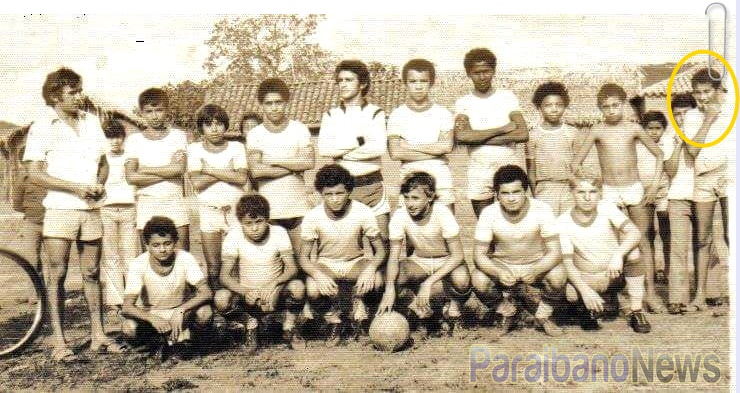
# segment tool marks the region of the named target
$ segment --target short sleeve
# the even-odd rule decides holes
[[[401,125],[400,116],[400,107],[398,107],[392,111],[388,119],[387,128],[387,137],[393,136],[402,137],[402,131],[400,125]]]
[[[514,112],[521,112],[521,108],[520,105],[519,100],[513,92],[509,90],[507,90],[507,99],[506,101],[509,108],[509,113]]]
[[[26,146],[23,158],[23,161],[39,161],[46,162],[46,155],[49,150],[48,142],[50,139],[45,133],[40,123],[33,123],[28,132]]]
[[[404,217],[403,217],[405,213],[402,208],[398,208],[393,214],[390,220],[389,225],[389,239],[398,241],[403,240],[405,234]]]
[[[199,153],[198,143],[191,143],[187,149],[187,171],[192,172],[203,170],[202,169],[201,155]]]
[[[262,142],[260,136],[256,128],[254,128],[248,132],[246,138],[245,137],[246,150],[253,151],[263,151]]]
[[[605,214],[611,224],[615,228],[619,231],[629,220],[628,218],[617,206],[610,202],[606,201],[601,201],[598,207],[601,214]]]
[[[455,115],[466,114],[466,107],[464,97],[459,97],[455,102]]]
[[[492,242],[494,237],[493,229],[493,225],[495,220],[494,213],[494,209],[496,205],[491,205],[485,208],[484,208],[477,222],[475,230],[475,240],[479,242],[488,243]]]
[[[140,155],[138,147],[140,145],[137,140],[141,137],[139,133],[133,134],[128,136],[125,140],[124,145],[124,152],[126,160],[135,159],[139,159],[139,155]]]
[[[441,205],[440,214],[440,221],[442,228],[442,234],[443,238],[448,239],[453,238],[459,236],[460,230],[459,225],[450,209],[443,205]]]
[[[221,252],[223,257],[235,258],[239,258],[239,247],[238,234],[239,228],[233,228],[226,235],[222,244],[222,248]]]
[[[247,161],[245,149],[243,144],[239,142],[232,142],[233,156],[233,170],[246,169],[247,167]]]
[[[306,148],[312,145],[311,137],[310,132],[307,126],[302,123],[297,122],[298,126],[297,132],[296,132],[298,140],[296,141],[299,148]]]
[[[454,119],[452,113],[447,109],[443,107],[438,107],[440,108],[439,113],[440,113],[439,117],[440,125],[440,132],[446,132],[451,131],[454,127]]]
[[[380,231],[378,226],[377,221],[370,208],[366,207],[362,211],[362,225],[363,235],[371,239],[376,237],[380,235]]]
[[[137,257],[130,265],[126,276],[126,280],[124,294],[127,295],[134,295],[138,296],[141,294],[143,287],[143,276],[144,272],[142,268],[143,264],[139,263],[139,259]]]
[[[284,228],[278,226],[274,226],[275,231],[276,239],[275,237],[276,245],[278,251],[287,251],[294,252],[289,236],[287,232]]]
[[[204,281],[205,281],[205,276],[203,272],[195,259],[191,254],[184,252],[178,256],[182,255],[185,263],[185,275],[187,283],[193,286],[195,286]]]
[[[540,222],[540,234],[543,239],[547,240],[553,237],[558,235],[557,224],[552,210],[549,205],[543,203],[540,205],[538,217]]]
[[[574,253],[574,247],[570,236],[567,232],[563,231],[560,234],[559,243],[560,241],[561,252],[563,256],[572,256]]]
[[[305,216],[303,221],[301,225],[301,238],[304,240],[313,241],[319,239],[318,225],[318,221],[313,211],[309,211]],[[320,204],[318,208],[323,208]]]

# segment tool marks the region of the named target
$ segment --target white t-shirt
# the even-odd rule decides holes
[[[49,109],[45,117],[34,122],[29,129],[23,160],[45,162],[47,174],[56,178],[72,182],[92,185],[97,183],[97,176],[101,157],[106,153],[108,146],[99,120],[95,115],[80,111],[78,125],[79,133],[62,121],[54,110]],[[70,192],[53,190],[49,190],[43,201],[43,206],[48,209],[61,209],[88,210],[97,206],[97,202],[81,198]]]
[[[145,252],[131,262],[126,279],[125,295],[137,295],[143,307],[158,310],[172,309],[181,305],[186,301],[187,285],[196,286],[205,281],[205,276],[194,257],[189,253],[183,250],[177,250],[173,269],[169,274],[162,276],[151,269],[149,252]]]
[[[455,104],[455,113],[467,115],[472,129],[477,130],[502,127],[510,122],[510,113],[521,111],[518,99],[511,90],[497,89],[494,93],[487,97],[480,97],[470,93],[458,99]],[[502,166],[510,164],[518,165],[524,169],[525,161],[522,149],[517,148],[517,144],[512,143],[504,146],[493,146],[487,145],[469,146],[470,160],[476,163],[492,167],[494,172]]]
[[[691,158],[684,148],[680,154],[678,161],[677,170],[675,175],[670,181],[670,185],[667,196],[669,200],[692,200],[694,188],[694,169],[693,164],[689,161]],[[663,157],[664,161],[668,161],[673,154],[674,150],[684,141],[680,140],[670,125],[662,136],[659,145],[663,153]],[[678,139],[678,144],[675,140]]]
[[[422,112],[414,111],[404,104],[394,109],[388,119],[387,136],[397,136],[412,144],[428,144],[437,142],[442,134],[451,132],[454,126],[453,118],[451,112],[438,104],[434,104],[428,109]],[[401,177],[416,171],[421,171],[429,173],[435,178],[437,189],[452,189],[452,178],[450,169],[448,165],[446,156],[440,156],[440,158],[425,160],[406,162],[401,165]]]
[[[608,264],[614,252],[619,246],[618,235],[621,230],[630,220],[612,203],[602,199],[597,205],[597,212],[592,222],[588,223],[580,223],[575,221],[572,215],[572,207],[557,218],[557,224],[560,231],[560,242],[563,255],[572,255],[575,265],[581,270],[591,273],[601,272]]]
[[[527,158],[534,160],[535,164],[537,180],[563,181],[569,179],[571,175],[571,170],[570,168],[575,150],[575,142],[577,130],[574,127],[564,124],[557,128],[552,130],[543,128],[540,123],[530,131],[529,139],[526,145],[527,150]]]
[[[727,141],[723,141],[710,147],[701,148],[695,159],[694,165],[696,176],[720,167],[726,164],[728,159]],[[709,143],[718,139],[728,128],[734,108],[728,107],[725,102],[721,107],[720,112],[716,120],[712,123],[705,139],[704,143]],[[683,129],[687,137],[693,140],[701,127],[705,116],[697,107],[686,112]],[[730,104],[734,103],[731,100]]]
[[[545,242],[558,235],[555,219],[551,208],[547,203],[528,197],[528,204],[523,208],[528,210],[517,222],[512,221],[503,214],[501,206],[498,201],[484,208],[476,225],[475,236],[476,241],[486,243],[494,242],[495,248],[492,257],[508,264],[522,265],[533,263],[542,258],[546,251]]]
[[[264,125],[260,125],[249,131],[246,137],[248,150],[261,152],[263,162],[268,163],[270,159],[278,159],[293,158],[299,155],[300,151],[310,147],[312,143],[309,129],[299,121],[290,120],[285,129],[280,132],[271,132]],[[295,172],[277,179],[258,180],[258,192],[270,201],[271,219],[280,219],[302,217],[310,207],[306,197],[308,191],[305,185],[303,173]]]
[[[187,137],[184,131],[170,127],[166,136],[161,139],[156,140],[148,139],[141,133],[136,133],[129,136],[126,140],[124,151],[125,151],[128,159],[137,159],[139,166],[157,167],[164,166],[169,164],[175,152],[180,151],[187,152]],[[144,195],[165,198],[182,198],[183,194],[183,188],[182,181],[170,179],[137,189],[137,195]]]
[[[125,153],[119,155],[115,155],[111,153],[106,153],[106,159],[108,164],[109,170],[105,185],[106,196],[102,202],[102,206],[114,204],[135,204],[135,188],[126,181],[125,174],[125,170],[124,166],[126,158]]]
[[[374,214],[368,206],[356,201],[351,201],[345,216],[338,219],[331,218],[327,214],[323,203],[307,212],[301,226],[301,236],[304,241],[318,241],[318,256],[335,260],[348,261],[363,256],[363,247],[362,236],[373,238],[380,234]]]
[[[234,228],[228,232],[224,239],[222,247],[222,256],[236,258],[238,262],[239,275],[241,284],[251,288],[257,288],[276,278],[282,273],[284,266],[280,253],[293,253],[293,251],[287,231],[280,226],[270,225],[268,237],[260,244],[255,243],[245,237],[241,226]]]
[[[188,145],[187,152],[187,168],[189,172],[199,171],[202,170],[202,159],[210,166],[221,169],[227,169],[238,170],[247,168],[247,163],[245,149],[242,143],[235,141],[227,141],[227,146],[223,151],[216,153],[207,151],[203,146],[203,142],[196,142]],[[197,195],[200,202],[206,205],[216,207],[235,206],[237,202],[244,192],[241,186],[221,181],[218,181],[202,191]]]
[[[405,207],[402,207],[396,210],[392,216],[389,225],[389,240],[405,240],[414,247],[416,256],[420,254],[425,257],[438,257],[450,255],[447,248],[446,239],[450,239],[459,235],[460,228],[453,214],[448,207],[440,203],[435,203],[432,207],[431,215],[426,223],[422,225],[412,219]]]

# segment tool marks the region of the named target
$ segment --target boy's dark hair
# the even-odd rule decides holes
[[[494,176],[493,182],[494,192],[499,192],[501,185],[511,183],[518,180],[520,181],[525,191],[529,190],[529,183],[528,176],[522,168],[516,165],[505,165],[497,170]]]
[[[642,115],[645,113],[646,103],[644,98],[640,96],[634,96],[628,100],[629,103],[637,115],[637,119],[641,119]]]
[[[415,188],[420,187],[428,197],[434,196],[436,188],[436,183],[434,177],[425,172],[413,172],[404,178],[400,188],[401,195],[406,195]]]
[[[290,90],[288,86],[282,79],[278,78],[269,78],[262,81],[259,86],[257,92],[258,102],[261,103],[263,102],[267,94],[272,93],[278,93],[282,98],[286,102],[290,100]]]
[[[369,91],[371,83],[371,79],[369,70],[366,64],[358,60],[343,60],[336,66],[334,74],[335,80],[341,71],[348,71],[357,75],[360,86],[365,86],[361,88],[361,94],[363,97],[367,95]]]
[[[145,225],[142,232],[145,244],[148,244],[152,236],[155,235],[163,236],[170,235],[172,240],[177,243],[178,239],[178,234],[177,229],[173,221],[169,218],[161,216],[153,216]]]
[[[533,95],[532,99],[532,103],[539,109],[541,105],[544,98],[550,95],[556,95],[561,97],[566,107],[570,104],[570,98],[567,91],[565,85],[559,82],[546,82],[537,87]]]
[[[611,82],[606,84],[602,85],[597,94],[597,104],[600,105],[609,97],[617,97],[621,101],[625,101],[627,95],[624,89],[620,86]]]
[[[169,103],[167,93],[163,89],[159,88],[149,88],[144,91],[139,95],[138,100],[139,107],[141,110],[144,106],[148,105],[168,107]]]
[[[331,164],[323,166],[317,173],[314,182],[315,189],[320,193],[326,188],[334,187],[340,184],[344,184],[347,192],[351,192],[354,188],[355,184],[354,179],[347,169],[337,164]]]
[[[698,84],[709,84],[715,89],[720,88],[722,85],[721,77],[720,73],[713,69],[711,71],[706,68],[707,67],[702,67],[700,70],[694,73],[691,79],[691,83],[692,89],[695,89]],[[710,78],[710,71],[712,73]]]
[[[102,127],[106,138],[125,138],[126,134],[125,129],[122,124],[118,121],[112,119],[105,122]]]
[[[495,71],[497,62],[496,56],[490,50],[486,48],[475,48],[466,53],[464,60],[464,68],[466,73],[470,71],[475,64],[480,62],[484,62],[487,64]]]
[[[435,68],[433,63],[428,60],[424,59],[412,59],[405,64],[402,69],[402,79],[404,83],[407,82],[408,72],[412,70],[419,72],[428,72],[430,79],[430,84],[433,85],[435,81],[436,73]]]
[[[236,208],[236,215],[239,221],[240,221],[246,217],[253,218],[257,218],[261,217],[267,219],[270,217],[270,206],[268,200],[259,194],[249,194],[241,197],[237,203]]]
[[[243,115],[239,124],[239,128],[243,136],[247,130],[244,130],[244,123],[249,120],[253,120],[260,124],[264,121],[263,120],[261,116],[254,112],[249,112],[244,115]]]
[[[697,103],[695,99],[692,94],[688,93],[680,93],[672,96],[671,103],[671,107],[673,111],[677,108],[688,107],[692,109],[697,108]]]
[[[53,106],[58,98],[65,85],[71,88],[75,88],[80,86],[82,82],[81,76],[69,68],[60,68],[58,70],[48,74],[42,88],[42,95],[46,105]]]
[[[640,123],[643,128],[646,128],[649,122],[654,121],[658,121],[661,125],[664,130],[667,126],[667,121],[666,117],[662,112],[658,111],[648,111],[642,115]]]
[[[224,125],[226,131],[229,127],[229,119],[228,115],[224,109],[220,106],[215,104],[206,104],[198,111],[196,124],[198,132],[203,133],[203,128],[202,130],[203,125],[212,123],[214,120]]]

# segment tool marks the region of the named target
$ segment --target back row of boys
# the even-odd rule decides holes
[[[706,263],[716,251],[711,238],[711,217],[717,198],[726,212],[726,158],[720,149],[697,149],[673,138],[662,138],[663,151],[656,143],[666,126],[665,117],[652,115],[642,125],[659,131],[650,135],[624,118],[625,90],[614,84],[603,85],[596,98],[605,120],[583,138],[560,120],[570,100],[562,83],[545,83],[536,90],[532,102],[542,111],[543,122],[529,132],[513,92],[493,87],[496,58],[488,49],[477,48],[465,55],[464,67],[475,88],[456,102],[456,117],[429,99],[436,72],[430,62],[417,58],[402,68],[409,98],[386,119],[382,110],[364,99],[370,88],[369,69],[359,61],[341,61],[335,72],[341,103],[323,116],[317,147],[319,156],[334,158],[335,164],[321,168],[314,183],[324,202],[312,210],[307,201],[303,172],[314,167],[314,151],[307,126],[285,117],[290,91],[281,79],[267,79],[257,91],[265,122],[246,132],[246,146],[224,138],[230,119],[217,105],[205,105],[196,119],[203,141],[189,144],[183,132],[166,126],[167,98],[163,91],[151,88],[140,95],[138,104],[149,127],[127,138],[120,124],[110,122],[102,134],[97,118],[81,111],[81,77],[66,68],[49,75],[43,87],[44,100],[54,110],[30,128],[25,154],[31,181],[48,189],[43,224],[45,274],[51,308],[54,359],[73,358],[62,332],[60,307],[70,245],[78,241],[85,293],[92,314],[92,349],[118,351],[124,348],[103,334],[98,272],[101,235],[108,304],[123,304],[124,332],[134,333],[141,322],[179,338],[185,317],[202,322],[212,318],[207,303],[216,288],[213,304],[225,316],[238,304],[254,313],[272,311],[282,298],[288,311],[284,326],[287,340],[294,340],[295,317],[305,292],[312,307],[304,309],[306,315],[321,311],[330,327],[330,341],[339,340],[340,315],[336,302],[322,300],[336,297],[345,281],[352,282],[353,322],[368,319],[363,297],[386,284],[379,311],[388,311],[405,296],[411,317],[424,318],[431,316],[430,297],[443,291],[448,297],[441,314],[452,329],[471,285],[480,300],[496,312],[504,332],[516,312],[515,303],[531,310],[546,334],[562,333],[550,319],[552,298],[564,293],[571,301],[583,300],[585,326],[595,326],[595,317],[607,304],[602,296],[624,269],[631,310],[630,323],[637,332],[651,329],[642,311],[644,301],[653,312],[665,309],[654,289],[651,246],[643,234],[652,218],[652,209],[662,185],[664,150],[668,175],[673,177],[668,193],[670,218],[688,220],[694,204],[699,222],[699,264],[695,309],[705,309]],[[466,268],[453,209],[454,198],[451,172],[446,159],[456,141],[469,146],[468,195],[478,220],[474,258]],[[673,110],[689,136],[698,142],[714,137],[722,88],[705,70],[691,80],[699,110],[678,103]],[[191,255],[173,248],[189,249],[188,215],[183,195],[183,175],[187,172],[197,194],[206,275],[201,272]],[[392,158],[402,162],[404,206],[390,218],[390,207],[384,191],[380,160],[387,146]],[[681,313],[688,302],[686,253],[672,252],[669,309]],[[652,173],[638,172],[636,141],[640,141],[655,158]],[[602,176],[579,168],[595,143]],[[305,285],[297,279],[293,250],[299,250],[298,262],[307,275]],[[250,174],[261,196],[242,195]],[[186,281],[199,289],[195,298],[184,301]],[[132,227],[134,222],[148,250],[142,256]],[[253,342],[257,320],[250,315],[244,322]],[[396,284],[413,284],[413,292],[396,292]],[[516,145],[527,141],[526,164]],[[672,246],[687,249],[685,238],[671,240]],[[368,238],[372,253],[363,252],[362,237]],[[378,270],[388,260],[385,281]],[[614,206],[626,207],[632,222]],[[239,280],[230,276],[238,262]],[[531,182],[535,199],[526,197]]]

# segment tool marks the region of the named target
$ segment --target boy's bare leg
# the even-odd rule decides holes
[[[178,236],[178,240],[177,245],[181,250],[189,251],[190,249],[189,229],[189,225],[184,225],[177,228]]]
[[[706,285],[708,272],[709,260],[714,256],[713,231],[713,222],[715,205],[715,201],[710,202],[696,202],[695,205],[696,210],[698,239],[697,249],[698,258],[695,272],[696,280],[696,291],[694,299],[691,303],[691,307],[698,311],[706,309]]]
[[[101,241],[99,239],[89,242],[81,242],[80,265],[84,293],[90,313],[91,329],[91,349],[96,349],[108,341],[103,328],[101,305],[102,300],[99,269],[100,265],[101,247]]]
[[[46,274],[45,280],[49,307],[50,324],[52,328],[52,344],[54,351],[58,351],[67,349],[67,345],[63,330],[64,310],[64,301],[65,297],[64,284],[66,278],[71,240],[58,238],[44,238],[44,247],[47,255],[46,266],[44,270]]]
[[[201,232],[202,247],[203,255],[205,260],[207,273],[207,278],[209,286],[213,291],[221,288],[219,276],[221,265],[221,254],[222,236],[221,232]]]
[[[646,234],[653,216],[653,205],[641,205],[628,206],[629,217],[638,228],[642,234],[640,242],[638,246],[640,253],[640,258],[645,274],[645,286],[646,292],[645,301],[650,309],[656,313],[662,313],[667,311],[655,289],[654,276],[654,266],[652,248]]]

